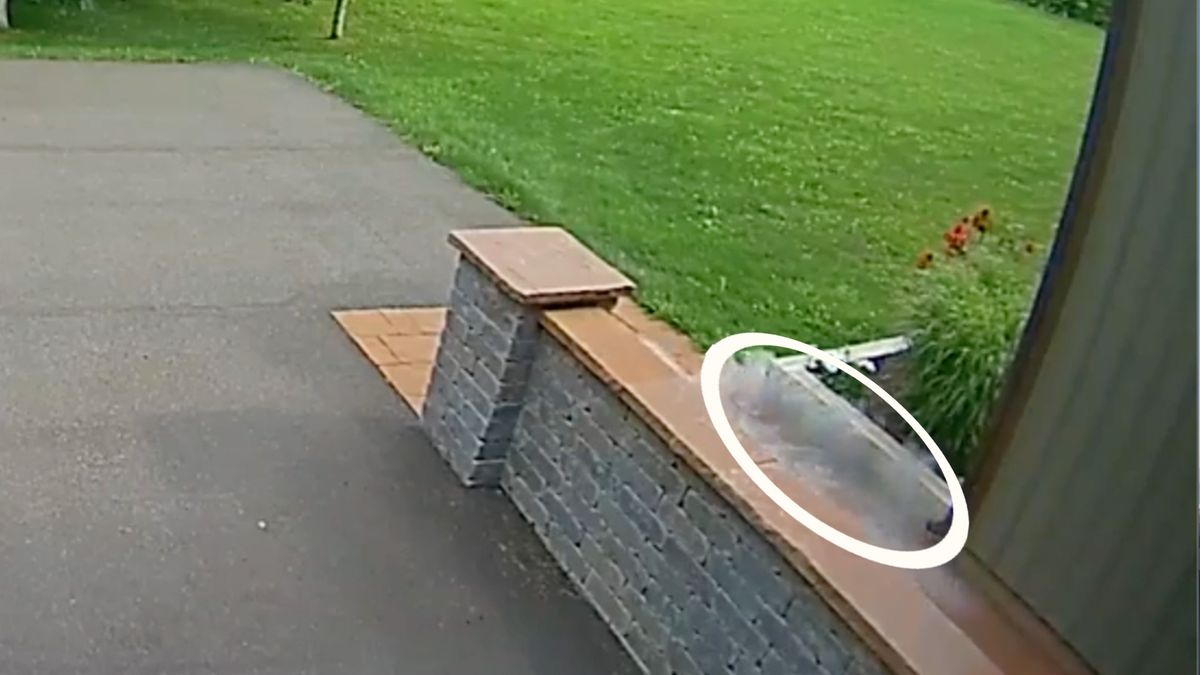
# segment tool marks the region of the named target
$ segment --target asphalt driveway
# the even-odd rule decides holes
[[[0,543],[0,673],[114,673],[328,674],[341,673],[626,673],[635,669],[588,605],[576,596],[511,506],[497,493],[461,490],[401,403],[327,316],[331,308],[443,303],[453,264],[444,236],[453,227],[511,223],[513,218],[346,105],[285,72],[249,66],[0,62]]]

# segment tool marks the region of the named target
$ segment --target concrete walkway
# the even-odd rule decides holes
[[[511,217],[399,143],[389,132],[292,75],[260,67],[0,62],[0,526],[0,672],[119,674],[626,673],[634,669],[590,608],[574,594],[503,496],[459,488],[402,404],[328,317],[332,307],[443,303],[452,267],[444,234],[456,226],[511,222]]]

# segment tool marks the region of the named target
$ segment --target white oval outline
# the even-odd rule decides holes
[[[856,369],[835,356],[813,346],[779,335],[749,332],[730,335],[711,346],[705,354],[701,369],[701,391],[707,412],[718,435],[736,462],[756,486],[790,516],[827,541],[849,552],[876,563],[904,569],[928,569],[940,566],[954,559],[965,546],[969,528],[969,519],[965,495],[947,460],[935,442],[911,414],[883,389]],[[933,455],[950,491],[952,510],[951,525],[945,536],[933,546],[920,550],[896,550],[873,545],[850,536],[830,526],[798,505],[766,476],[745,450],[728,420],[721,402],[719,388],[721,370],[730,357],[741,349],[765,346],[794,350],[835,364],[837,368],[871,390],[895,410],[916,433]]]

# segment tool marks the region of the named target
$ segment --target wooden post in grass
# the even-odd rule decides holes
[[[338,39],[343,35],[347,9],[349,0],[336,0],[335,8],[332,27],[330,35],[330,39]]]

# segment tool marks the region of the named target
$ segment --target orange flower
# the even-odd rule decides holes
[[[944,239],[946,243],[948,253],[952,254],[960,254],[964,253],[970,236],[970,219],[965,217],[944,234]]]
[[[993,224],[992,217],[992,213],[989,207],[983,206],[978,209],[971,217],[971,224],[976,230],[982,234],[990,230]]]
[[[916,266],[919,269],[926,269],[931,266],[934,260],[934,255],[932,251],[925,250],[917,257]]]

